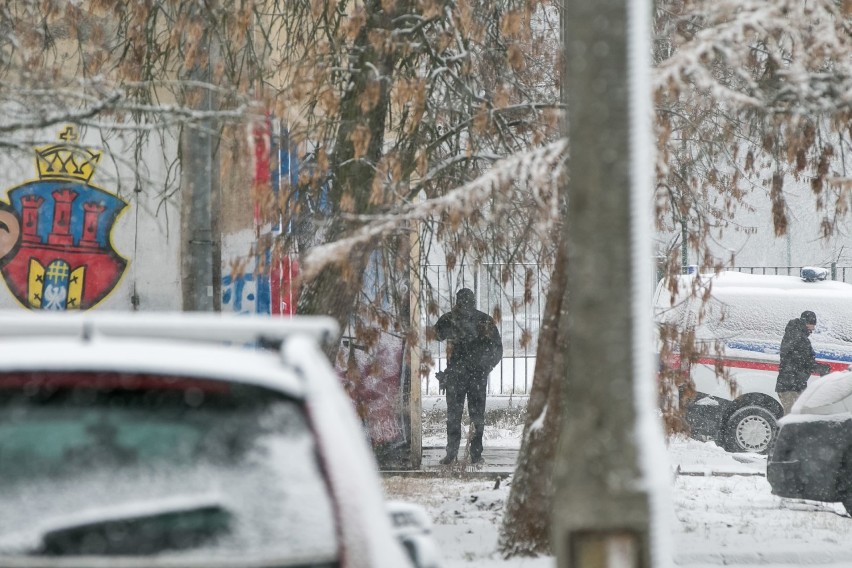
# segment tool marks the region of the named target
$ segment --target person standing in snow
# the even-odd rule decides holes
[[[502,341],[496,325],[489,315],[476,309],[474,292],[466,287],[457,292],[455,305],[451,311],[441,316],[434,325],[438,341],[447,340],[449,356],[447,368],[438,374],[439,390],[446,390],[447,412],[447,438],[446,455],[439,463],[446,465],[456,461],[461,439],[461,420],[466,397],[468,404],[468,411],[474,430],[470,445],[471,463],[478,464],[484,461],[482,457],[487,380],[490,372],[502,359]]]
[[[799,318],[791,319],[787,324],[781,343],[779,372],[776,382],[776,391],[781,401],[785,415],[790,413],[793,405],[807,385],[808,379],[812,373],[826,374],[829,370],[828,365],[816,363],[815,355],[809,337],[816,325],[816,314],[812,311],[804,311]]]

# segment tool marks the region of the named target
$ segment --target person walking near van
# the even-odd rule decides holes
[[[828,365],[817,363],[809,337],[816,325],[817,320],[814,311],[804,311],[799,318],[791,319],[787,325],[781,342],[779,371],[775,389],[780,399],[785,415],[789,414],[795,402],[807,386],[808,380],[812,373],[826,374],[829,370]]]
[[[485,406],[488,374],[502,359],[502,341],[496,325],[489,315],[476,309],[474,292],[466,287],[457,292],[455,305],[451,311],[441,316],[434,326],[438,341],[448,340],[449,354],[447,368],[438,374],[439,390],[445,390],[447,405],[447,438],[446,455],[439,463],[446,465],[456,461],[461,439],[461,420],[466,397],[469,415],[474,430],[470,444],[470,456],[473,464],[482,463]]]

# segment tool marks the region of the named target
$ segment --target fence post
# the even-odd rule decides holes
[[[831,265],[831,279],[833,280],[837,280],[837,266],[836,262],[832,262]]]

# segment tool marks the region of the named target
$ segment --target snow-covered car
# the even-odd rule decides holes
[[[674,295],[661,280],[655,293],[654,312],[657,323],[673,325],[678,331],[693,331],[696,345],[703,352],[695,362],[677,352],[673,358],[662,363],[690,376],[697,394],[685,403],[687,421],[695,438],[714,441],[728,451],[766,453],[777,428],[777,421],[784,413],[774,387],[778,373],[780,345],[787,322],[807,310],[817,312],[817,326],[810,338],[818,361],[834,371],[846,369],[852,361],[852,284],[809,277],[814,268],[803,269],[801,276],[757,275],[728,271],[717,274],[692,274],[679,277]]]
[[[320,347],[320,341],[336,329],[331,319],[280,319],[212,314],[20,314],[0,315],[0,566],[151,566],[187,566],[399,568],[413,565],[432,568],[439,564],[428,535],[428,518],[417,530],[400,526],[395,518],[401,506],[385,504],[375,462],[350,403]],[[423,521],[417,505],[407,505],[408,518]]]
[[[848,513],[852,514],[852,371],[832,373],[810,383],[793,406],[791,413],[780,420],[778,434],[770,450],[767,462],[767,478],[774,494],[785,497],[831,502],[842,502]]]

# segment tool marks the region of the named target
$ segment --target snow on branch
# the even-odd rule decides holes
[[[411,221],[424,221],[446,213],[465,216],[476,210],[480,210],[499,193],[510,188],[525,192],[541,207],[550,209],[555,217],[558,205],[553,189],[556,185],[567,157],[568,145],[567,139],[560,139],[545,146],[526,152],[515,154],[497,162],[482,176],[439,197],[410,204],[384,215],[373,216],[350,236],[333,242],[311,248],[302,261],[301,277],[309,281],[316,277],[323,268],[332,264],[343,264],[350,258],[352,250],[399,230],[402,225]]]
[[[686,3],[673,23],[678,28],[671,55],[659,63],[654,73],[654,88],[661,92],[675,92],[692,88],[708,93],[716,100],[735,107],[773,112],[818,112],[848,110],[852,105],[852,26],[842,4],[831,0],[696,0]]]

